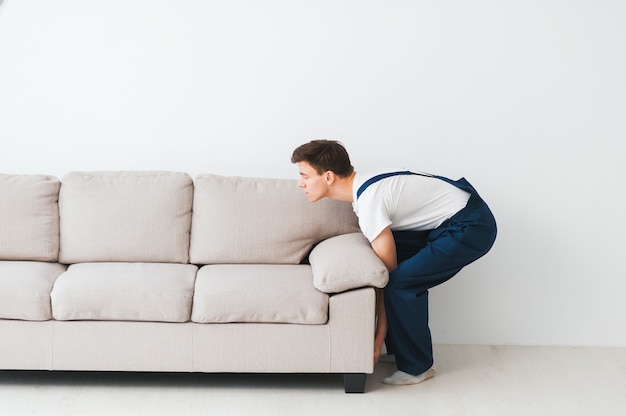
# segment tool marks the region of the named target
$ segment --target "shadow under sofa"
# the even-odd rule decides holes
[[[389,275],[359,230],[350,204],[325,199],[311,205],[294,180],[233,177],[205,174],[193,178],[181,172],[108,171],[104,172],[69,172],[61,180],[49,175],[0,175],[0,337],[0,369],[21,370],[288,373],[344,373],[345,392],[363,392],[367,375],[373,372],[373,343],[375,320],[375,287],[384,287]]]

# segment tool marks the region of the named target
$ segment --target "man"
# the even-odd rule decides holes
[[[389,282],[384,290],[377,290],[377,324],[375,333],[374,362],[378,362],[384,342],[387,348],[386,361],[395,361],[399,370],[382,381],[387,384],[398,385],[416,384],[434,376],[432,342],[428,322],[428,289],[447,281],[467,265],[487,253],[494,243],[496,235],[496,223],[491,211],[472,186],[464,179],[453,181],[443,177],[400,170],[381,170],[369,172],[356,172],[351,164],[348,153],[340,142],[327,140],[315,140],[295,148],[290,161],[298,164],[300,179],[299,184],[311,202],[326,198],[352,202],[362,232],[370,242],[373,250],[389,270]]]

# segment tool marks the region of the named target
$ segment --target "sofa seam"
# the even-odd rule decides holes
[[[54,355],[55,334],[56,322],[54,319],[49,322],[51,322],[50,329],[50,357],[49,370],[54,372],[55,368],[55,364],[54,366],[55,359]]]
[[[194,348],[195,340],[195,327],[192,321],[190,319],[189,323],[191,324],[191,345],[190,350],[191,348],[190,363],[189,372],[195,372],[195,352]]]

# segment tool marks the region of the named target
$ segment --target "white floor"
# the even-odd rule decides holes
[[[189,374],[63,373],[0,371],[0,415],[243,415],[488,415],[613,416],[626,416],[626,348],[580,348],[435,345],[437,376],[420,385],[396,387],[380,384],[381,379],[395,370],[392,364],[378,364],[374,374],[369,376],[365,394],[344,394],[341,375]]]

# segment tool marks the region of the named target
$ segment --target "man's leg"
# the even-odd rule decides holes
[[[428,324],[428,290],[416,296],[411,296],[388,287],[385,290],[385,305],[389,329],[386,341],[394,354],[398,370],[414,375],[422,374],[433,366],[433,357],[431,336]]]
[[[394,231],[393,234],[396,246],[397,258],[397,262],[400,263],[416,255],[421,249],[425,247],[428,241],[428,231]],[[390,318],[388,313],[394,310],[386,306],[388,318],[394,320],[393,324],[389,326],[388,332],[385,341],[387,353],[391,355],[390,362],[395,362],[395,352],[396,348],[394,344],[394,337],[392,334],[392,328],[400,327],[400,322],[395,319],[395,314]],[[385,288],[385,305],[388,305],[390,301],[389,296],[386,292],[389,288]]]
[[[394,353],[398,369],[412,375],[419,375],[430,369],[433,363],[431,334],[428,325],[428,289],[438,285],[453,277],[465,266],[486,253],[493,243],[494,232],[485,232],[482,227],[472,228],[461,222],[448,221],[445,225],[428,233],[426,239],[424,234],[407,232],[394,233],[398,255],[398,266],[390,275],[389,283],[385,289],[385,305],[389,327],[387,341],[388,348]]]

